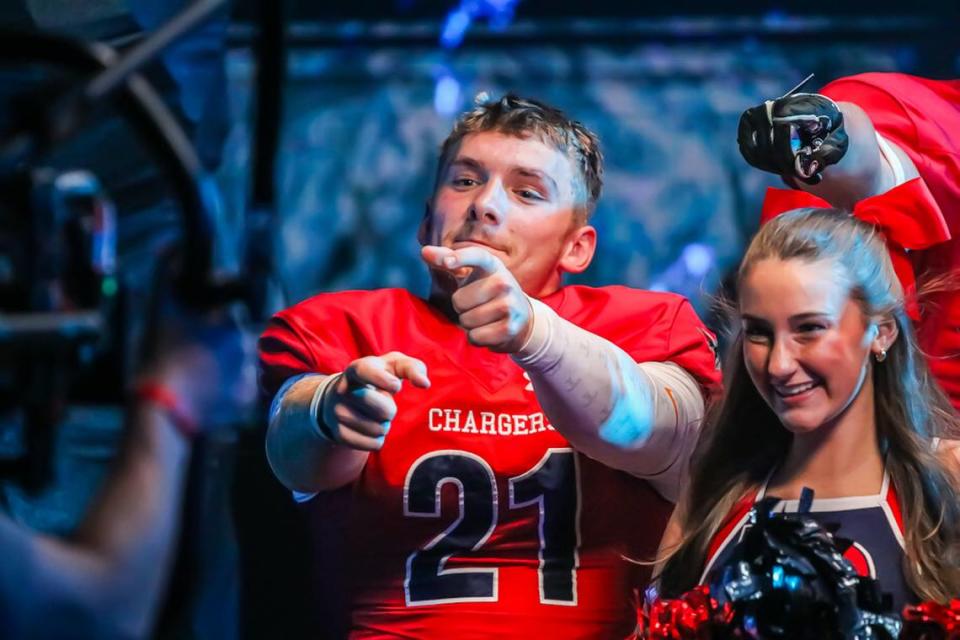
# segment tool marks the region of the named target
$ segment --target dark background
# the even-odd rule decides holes
[[[436,152],[456,116],[483,90],[495,96],[509,90],[555,103],[599,133],[607,159],[605,191],[594,220],[600,234],[598,256],[579,282],[598,285],[616,283],[682,292],[709,318],[711,297],[755,229],[763,190],[777,181],[748,167],[736,152],[735,127],[742,109],[783,93],[813,71],[811,90],[838,76],[870,71],[897,71],[944,78],[960,76],[960,4],[949,2],[647,2],[526,0],[474,2],[351,0],[350,2],[287,2],[289,59],[284,84],[275,180],[276,216],[268,231],[254,237],[275,255],[276,279],[268,308],[279,309],[320,291],[402,285],[422,294],[427,284],[414,236],[433,177]],[[159,633],[161,637],[238,638],[327,637],[329,625],[310,570],[318,545],[306,532],[307,511],[297,508],[265,468],[262,423],[213,437],[197,460],[180,563]],[[196,143],[214,191],[218,265],[226,271],[240,271],[250,197],[258,7],[244,0],[173,49],[148,72]],[[136,340],[149,265],[175,211],[165,182],[115,108],[107,110],[54,159],[62,166],[86,166],[104,179],[120,209],[122,270],[130,319],[127,340]],[[76,406],[58,432],[55,483],[36,496],[7,481],[0,491],[0,505],[20,521],[42,530],[68,535],[107,470],[120,429],[118,406]],[[0,24],[61,32],[129,48],[182,3],[157,1],[61,1],[3,2]],[[46,71],[4,68],[1,95],[7,100]],[[19,422],[13,417],[0,430],[0,455],[13,456],[23,447]],[[464,31],[450,36],[449,16],[479,8]]]

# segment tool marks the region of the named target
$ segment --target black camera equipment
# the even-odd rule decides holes
[[[108,46],[45,33],[0,32],[0,68],[43,68],[42,79],[10,101],[0,121],[0,406],[21,408],[24,421],[25,452],[21,458],[0,462],[0,474],[17,478],[27,489],[40,490],[50,478],[52,434],[67,402],[74,373],[99,358],[122,360],[124,328],[118,300],[122,293],[117,271],[117,212],[99,178],[86,167],[62,168],[48,162],[51,152],[103,115],[108,106],[125,120],[162,174],[177,205],[179,228],[172,266],[174,292],[185,305],[207,309],[240,299],[263,298],[252,291],[251,279],[217,280],[211,270],[213,237],[202,184],[204,174],[190,141],[159,96],[138,71],[162,49],[225,5],[226,0],[198,0],[121,56]],[[270,261],[261,255],[258,260],[261,272]],[[122,397],[122,384],[116,384],[117,401]]]

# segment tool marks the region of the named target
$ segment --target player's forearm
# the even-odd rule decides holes
[[[272,408],[266,443],[267,458],[277,478],[289,489],[300,492],[311,493],[338,488],[354,481],[361,472],[369,454],[365,452],[332,443],[318,432],[316,425],[316,412],[310,409],[319,386],[329,377],[320,375],[308,375],[279,392]]]
[[[554,428],[568,439],[574,447],[606,464],[643,476],[660,474],[689,451],[689,441],[695,438],[696,430],[703,413],[703,399],[695,380],[675,365],[664,363],[637,364],[620,348],[608,341],[564,320],[543,304],[535,301],[533,336],[514,359],[528,372],[541,405]]]
[[[838,105],[843,114],[844,124],[849,140],[848,149],[839,162],[823,171],[823,180],[815,186],[797,182],[799,187],[825,199],[835,207],[851,210],[858,201],[884,192],[896,186],[893,170],[884,158],[877,140],[877,133],[868,114],[856,104],[841,101]],[[909,175],[908,179],[916,175],[908,158],[898,153],[899,159],[906,164],[905,169]]]
[[[30,630],[28,637],[47,638],[77,637],[128,638],[146,637],[151,630],[169,572],[179,527],[181,498],[189,459],[190,445],[161,409],[141,405],[133,410],[128,434],[116,469],[99,495],[72,540],[66,541],[45,536],[24,533],[29,541],[32,584],[23,594],[22,613],[24,622]]]

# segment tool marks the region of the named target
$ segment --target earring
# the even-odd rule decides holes
[[[881,349],[881,351],[877,354],[875,354],[876,361],[879,363],[884,361],[887,357],[887,353],[886,349]]]

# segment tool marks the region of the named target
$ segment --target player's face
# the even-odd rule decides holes
[[[846,285],[832,262],[766,259],[755,264],[744,279],[740,293],[744,360],[753,383],[786,428],[796,434],[810,432],[826,425],[835,425],[840,420],[871,420],[873,398],[872,379],[869,375],[871,346],[875,333],[860,307],[850,296]]]
[[[546,295],[559,287],[562,272],[574,270],[567,265],[572,239],[587,226],[576,224],[575,214],[577,174],[572,162],[563,152],[535,137],[522,138],[495,132],[480,132],[465,136],[440,179],[428,212],[422,242],[456,249],[480,245],[501,260],[528,294],[536,296]]]

